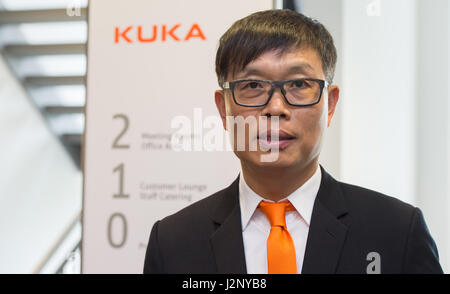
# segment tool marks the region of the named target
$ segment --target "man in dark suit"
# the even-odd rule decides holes
[[[324,132],[331,122],[339,96],[339,87],[332,84],[337,57],[332,37],[323,25],[301,14],[287,10],[269,10],[255,13],[234,23],[221,39],[216,58],[216,70],[221,90],[215,91],[215,101],[225,129],[232,130],[234,152],[241,161],[241,173],[230,186],[155,223],[152,229],[145,259],[144,273],[391,273],[442,273],[436,246],[428,230],[420,209],[383,194],[335,180],[318,162]],[[258,123],[256,134],[244,126],[246,138],[242,149],[236,139],[236,123],[230,126],[228,118],[238,116],[245,118],[266,118]],[[249,150],[254,141],[260,148],[256,150]],[[271,127],[260,127],[267,121]],[[267,155],[277,155],[268,161]]]

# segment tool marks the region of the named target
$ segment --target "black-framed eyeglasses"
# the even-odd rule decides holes
[[[279,81],[274,81],[254,79],[245,79],[226,82],[222,84],[223,89],[231,89],[233,100],[237,105],[249,107],[258,107],[267,105],[273,95],[275,88],[280,88],[282,94],[289,105],[298,106],[310,106],[319,103],[322,95],[323,89],[329,86],[327,82],[323,80],[311,78],[297,78],[299,79],[294,79]]]

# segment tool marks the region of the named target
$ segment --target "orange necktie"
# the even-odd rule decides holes
[[[295,249],[293,241],[286,227],[285,218],[285,211],[290,211],[295,210],[292,204],[288,201],[273,203],[261,201],[258,208],[265,213],[271,225],[271,230],[267,242],[268,273],[271,274],[296,274],[297,272]]]

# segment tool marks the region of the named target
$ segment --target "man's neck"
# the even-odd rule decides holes
[[[278,201],[286,197],[304,184],[315,172],[317,168],[320,168],[316,159],[315,161],[301,169],[293,170],[295,169],[273,169],[267,168],[263,169],[259,167],[251,166],[241,162],[242,174],[247,185],[256,193],[263,198],[274,201]]]

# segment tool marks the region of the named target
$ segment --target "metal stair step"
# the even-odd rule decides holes
[[[4,53],[10,56],[19,57],[33,56],[46,55],[58,55],[81,54],[86,54],[86,44],[50,44],[40,45],[18,44],[9,44],[4,46],[3,49]]]
[[[64,134],[61,136],[64,141],[68,144],[76,146],[81,146],[82,140],[82,134],[75,134],[71,133],[73,134]]]
[[[85,77],[84,75],[82,76],[28,76],[23,78],[23,82],[25,86],[48,86],[71,85],[85,85]]]
[[[78,21],[82,21],[86,20],[87,10],[86,8],[80,8],[80,16],[74,15],[71,17],[66,9],[58,9],[36,10],[0,10],[0,25],[5,24],[18,24],[25,23],[48,22],[63,22]]]
[[[72,106],[47,106],[43,108],[44,113],[48,115],[61,115],[79,113],[83,113],[84,111],[84,107]]]

